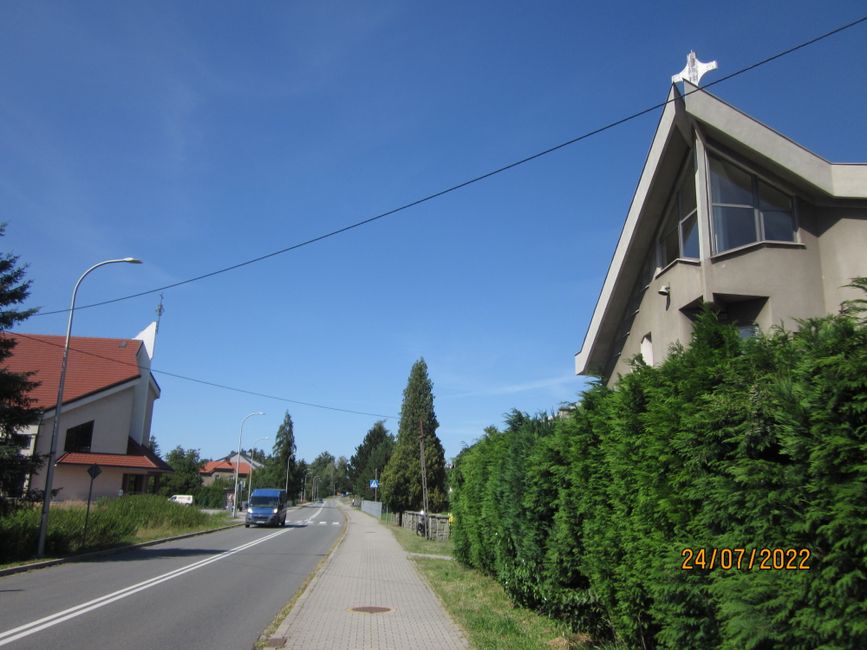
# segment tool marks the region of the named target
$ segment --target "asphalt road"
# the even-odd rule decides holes
[[[335,542],[345,522],[333,501],[289,510],[285,528],[235,528],[82,561],[72,562],[25,573],[0,577],[0,645],[15,648],[114,649],[176,649],[249,650],[279,610],[292,597]]]

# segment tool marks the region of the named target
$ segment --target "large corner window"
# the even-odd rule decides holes
[[[666,211],[658,246],[659,254],[659,266],[663,268],[678,258],[699,258],[699,244],[697,222],[697,205],[695,187],[694,168],[691,157],[690,162],[683,171],[676,190],[673,195]]]
[[[796,232],[792,198],[756,176],[725,160],[709,156],[712,210],[712,228],[714,252],[719,253],[760,241],[794,242]]]
[[[64,448],[66,452],[90,453],[91,447],[94,422],[93,420],[71,428],[67,430]]]

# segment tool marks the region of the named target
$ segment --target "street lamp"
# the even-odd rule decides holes
[[[237,504],[239,495],[238,490],[239,468],[241,460],[241,451],[243,428],[245,421],[252,416],[261,415],[265,415],[265,413],[260,411],[255,411],[244,417],[241,421],[239,435],[239,440],[237,452],[237,462],[235,466],[234,491],[232,517],[235,518],[237,510]]]
[[[252,478],[254,467],[252,463],[253,459],[251,458],[250,473],[248,479],[248,506],[250,500],[252,488]],[[256,440],[251,446],[251,450],[255,448],[255,446],[258,442],[269,439],[269,435]]]
[[[303,487],[302,496],[302,502],[306,501],[306,485],[307,477],[309,476],[309,472],[308,470],[305,474]]]
[[[77,292],[81,283],[88,274],[98,268],[110,264],[119,263],[142,264],[141,260],[130,257],[125,258],[106,260],[96,264],[87,269],[78,279],[73,289],[68,319],[64,349],[62,360],[58,391],[53,423],[50,450],[47,467],[41,519],[38,540],[37,557],[43,557],[44,555],[54,471],[57,449],[60,417],[61,413],[71,334]]]
[[[311,492],[311,500],[315,501],[318,500],[318,490],[317,492],[318,487],[317,482],[321,477],[315,475],[312,481]]]

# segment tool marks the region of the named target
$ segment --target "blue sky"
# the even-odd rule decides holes
[[[359,221],[504,165],[661,102],[690,49],[721,66],[706,83],[867,14],[863,2],[752,2],[703,3],[456,2],[174,3],[0,3],[0,218],[9,224],[1,249],[19,255],[33,283],[30,305],[50,311],[66,308],[76,277],[102,259],[135,255],[146,263],[106,267],[89,276],[78,295],[80,305],[145,291],[257,257]],[[440,440],[451,458],[509,410],[548,411],[577,398],[585,381],[574,375],[573,356],[579,349],[659,117],[659,110],[506,173],[334,238],[225,274],[167,291],[154,368],[275,396],[356,411],[397,416],[411,363],[424,356],[433,382]],[[864,122],[867,24],[862,25],[712,88],[714,94],[833,162],[867,162],[867,129]],[[298,405],[209,387],[158,374],[163,396],[155,405],[153,431],[164,453],[178,444],[216,458],[235,448],[241,418],[257,409],[268,415],[247,420],[244,443],[268,448],[286,409],[293,417],[299,457],[311,460],[322,451],[349,456],[377,418]],[[153,320],[159,296],[152,295],[76,312],[74,335],[131,337]],[[63,334],[65,314],[33,316],[19,331]]]

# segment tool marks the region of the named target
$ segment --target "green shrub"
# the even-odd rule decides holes
[[[509,414],[504,432],[489,428],[482,439],[459,454],[453,472],[454,546],[457,559],[497,578],[515,601],[570,623],[573,629],[638,648],[867,648],[867,361],[867,325],[852,313],[806,321],[796,333],[779,331],[742,342],[733,328],[720,325],[709,311],[697,320],[689,348],[675,348],[664,364],[651,369],[639,361],[614,389],[592,386],[574,413],[551,424],[548,418]],[[812,554],[810,571],[680,570],[683,548],[807,548]]]
[[[135,541],[136,532],[141,529],[160,528],[187,530],[205,526],[211,516],[197,509],[169,502],[164,497],[155,495],[132,495],[119,498],[101,500],[92,505],[88,525],[86,545],[83,538],[86,513],[86,507],[53,507],[50,513],[45,552],[48,557],[62,556],[93,549],[108,547]],[[0,564],[28,559],[35,556],[42,508],[34,507],[21,508],[8,516],[0,517]]]

